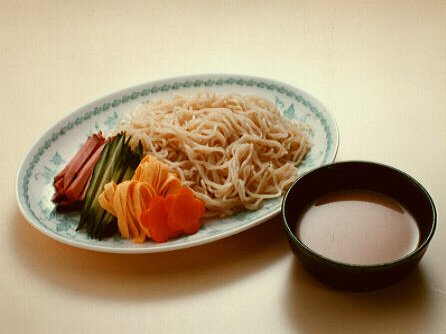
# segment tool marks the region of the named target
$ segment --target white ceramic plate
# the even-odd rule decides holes
[[[152,242],[137,244],[116,237],[100,241],[89,238],[86,233],[75,231],[80,217],[76,214],[57,214],[51,199],[53,192],[52,180],[54,176],[74,154],[89,135],[100,130],[105,132],[114,127],[118,118],[142,102],[154,98],[167,98],[176,93],[192,94],[204,89],[221,93],[236,93],[258,95],[269,99],[274,102],[287,118],[302,121],[310,125],[313,148],[300,166],[300,175],[310,170],[333,161],[336,154],[338,143],[338,131],[334,118],[321,103],[303,91],[280,82],[256,77],[236,75],[209,74],[180,77],[151,82],[122,90],[99,99],[81,108],[59,121],[42,136],[32,147],[22,162],[18,172],[16,187],[18,205],[24,216],[31,225],[50,237],[73,246],[97,251],[121,253],[143,253],[169,251],[207,243],[230,236],[253,227],[280,213],[281,198],[265,201],[262,208],[254,212],[244,211],[227,218],[210,220],[194,235],[186,236],[160,244]]]

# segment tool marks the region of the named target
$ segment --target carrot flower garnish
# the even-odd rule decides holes
[[[179,179],[169,171],[167,166],[154,157],[146,156],[139,164],[132,179],[118,184],[112,182],[105,185],[103,191],[98,198],[99,204],[107,211],[117,217],[117,225],[122,238],[131,239],[135,242],[144,242],[147,237],[157,242],[163,242],[184,234],[192,234],[198,231],[201,225],[200,220],[204,213],[204,203],[196,197],[188,187],[182,187]]]

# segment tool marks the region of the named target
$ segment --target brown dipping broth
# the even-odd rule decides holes
[[[358,190],[330,193],[314,201],[300,217],[296,229],[296,235],[308,248],[321,255],[334,261],[356,265],[372,265],[386,263],[398,260],[416,249],[420,239],[420,234],[418,226],[412,215],[400,204],[391,198],[378,193]]]

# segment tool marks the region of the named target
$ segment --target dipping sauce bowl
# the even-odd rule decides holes
[[[361,161],[346,161],[323,166],[313,170],[301,177],[291,185],[284,197],[282,204],[282,222],[290,247],[307,271],[320,281],[337,289],[361,292],[387,287],[406,276],[418,263],[426,251],[435,231],[436,225],[436,209],[431,197],[422,185],[409,175],[395,168],[377,163]],[[338,211],[329,211],[336,207]]]

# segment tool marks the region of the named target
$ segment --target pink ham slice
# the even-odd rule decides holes
[[[52,200],[56,205],[56,209],[59,211],[70,211],[79,207],[79,203],[84,199],[86,191],[88,187],[94,167],[99,159],[101,153],[105,144],[105,138],[103,137],[101,132],[100,132],[89,137],[76,154],[68,163],[61,172],[58,173],[54,178],[54,183],[55,193]]]

